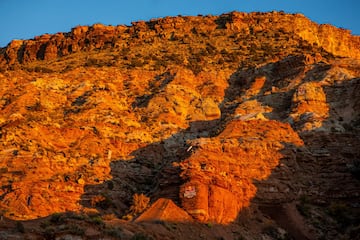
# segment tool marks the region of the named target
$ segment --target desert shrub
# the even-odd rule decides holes
[[[77,225],[70,225],[66,227],[67,231],[67,232],[74,235],[83,236],[85,235],[85,230]]]
[[[102,216],[103,220],[108,220],[108,221],[117,219],[117,216],[115,214],[111,213],[112,214],[107,214]]]
[[[165,227],[168,231],[172,231],[177,229],[177,225],[176,223],[166,222],[162,221],[162,222],[161,224],[165,226]]]
[[[86,215],[73,212],[66,212],[65,214],[67,218],[71,219],[80,220],[84,220],[86,219]]]
[[[108,59],[92,58],[88,58],[87,60],[86,58],[86,62],[85,60],[84,66],[89,67],[99,67],[108,66],[112,66],[115,62]]]
[[[189,61],[189,62],[186,67],[192,71],[195,75],[197,75],[202,71],[202,67],[200,62],[199,62],[194,59],[190,58]]]
[[[296,207],[300,214],[305,217],[309,217],[310,215],[310,206],[309,206],[307,197],[303,195],[302,197],[301,195],[300,199],[299,204],[296,205]]]
[[[143,194],[134,194],[133,197],[133,203],[131,207],[130,208],[130,212],[134,214],[138,214],[142,212],[147,208],[149,204],[150,198],[146,196]]]
[[[26,106],[26,109],[29,111],[39,111],[43,108],[42,107],[39,101],[38,100],[35,104],[28,106]]]
[[[228,55],[224,56],[224,60],[225,62],[234,63],[239,61],[239,57],[237,53],[233,52],[229,53]]]
[[[358,224],[358,225],[352,228],[349,232],[350,239],[360,239],[360,224]]]
[[[344,123],[343,126],[346,131],[353,131],[354,129],[352,125],[348,123]]]
[[[354,161],[353,159],[353,165],[349,167],[349,170],[353,176],[359,180],[360,180],[360,161],[359,159],[355,159]]]
[[[122,219],[127,221],[131,221],[134,217],[132,214],[125,214],[127,215],[123,215],[122,218]]]
[[[309,209],[310,209],[307,204],[297,204],[296,207],[298,211],[301,215],[305,217],[309,217],[310,213],[309,214]]]
[[[271,237],[273,237],[277,239],[278,235],[278,231],[276,227],[271,225],[267,226],[262,229],[262,233],[263,233]]]
[[[184,60],[182,56],[178,54],[173,54],[175,53],[168,55],[166,57],[169,62],[172,62],[176,64],[181,65],[183,64]]]
[[[107,183],[107,187],[109,190],[113,190],[114,186],[114,182],[112,181],[108,181]]]
[[[275,226],[271,225],[267,225],[262,229],[262,233],[267,235],[271,237],[273,239],[285,240],[289,239],[293,239],[289,234],[280,228],[278,228]]]
[[[51,224],[51,222],[49,221],[44,221],[40,223],[40,227],[44,229],[48,228]]]
[[[22,222],[16,222],[16,226],[15,227],[17,231],[21,233],[25,233],[25,228]]]
[[[133,58],[132,58],[130,62],[129,67],[133,68],[145,66],[144,65],[147,63],[145,62],[139,57],[135,57]]]
[[[213,45],[209,43],[207,43],[206,50],[208,53],[208,54],[213,55],[217,53],[217,48]]]
[[[50,222],[54,224],[60,224],[65,223],[65,218],[67,218],[63,215],[65,214],[59,213],[56,213],[52,214],[50,218]]]
[[[151,240],[154,239],[150,236],[146,235],[142,233],[137,233],[130,239],[133,240]]]
[[[118,227],[108,227],[110,228],[106,228],[104,231],[105,234],[112,237],[119,239],[123,238],[122,237],[122,229]]]
[[[49,227],[45,229],[43,233],[42,233],[44,237],[46,240],[50,240],[55,239],[56,234],[55,233],[55,228],[51,227]]]
[[[328,208],[328,214],[334,218],[341,226],[346,226],[350,224],[351,224],[351,214],[348,207],[345,204],[341,203],[331,203],[329,207]]]
[[[93,216],[91,217],[90,217],[89,221],[90,223],[94,223],[98,225],[103,225],[104,223],[102,218],[100,217],[102,216]]]
[[[95,58],[88,58],[85,63],[84,65],[88,67],[93,66],[97,66],[100,62],[101,61]]]
[[[51,69],[46,67],[36,66],[33,70],[34,72],[47,73],[52,73],[55,71]]]
[[[154,70],[160,70],[162,68],[166,67],[168,63],[166,60],[162,60],[161,59],[157,60],[156,62],[154,62],[153,66]]]
[[[105,210],[112,206],[113,204],[113,203],[109,197],[102,195],[97,195],[91,198],[91,206],[96,207],[98,207]]]

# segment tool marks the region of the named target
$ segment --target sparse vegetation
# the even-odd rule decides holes
[[[113,190],[114,188],[114,182],[112,181],[108,181],[107,183],[107,187],[109,190]]]
[[[71,225],[66,226],[66,229],[65,227],[64,231],[74,235],[80,236],[84,236],[85,234],[85,230],[82,228],[80,226],[71,224]]]
[[[17,223],[16,221],[16,230],[21,233],[25,233],[25,228],[23,224],[23,223],[18,221]]]
[[[266,226],[262,231],[265,234],[269,236],[274,238],[275,239],[279,239],[278,236],[279,238],[278,234],[279,235],[278,231],[276,227],[271,225]]]
[[[55,233],[56,231],[54,227],[47,227],[43,232],[43,236],[44,236],[46,240],[51,240],[55,239],[56,234]]]
[[[284,240],[289,240],[293,239],[288,233],[281,229],[277,228],[278,227],[271,225],[267,225],[269,226],[264,227],[262,231],[265,234],[273,238],[273,239]]]
[[[113,220],[118,219],[116,215],[112,213],[110,214],[106,214],[102,216],[102,219],[108,221],[109,221]]]
[[[330,216],[331,216],[344,228],[348,226],[352,223],[352,219],[350,211],[348,207],[343,203],[340,203],[332,202],[328,208],[328,212]]]
[[[308,198],[304,195],[300,197],[300,201],[299,202],[296,206],[297,209],[300,213],[302,215],[305,217],[310,217],[310,207],[309,205]]]
[[[122,229],[118,227],[107,227],[106,229],[105,227],[104,233],[109,236],[121,239],[123,236]]]
[[[359,180],[360,180],[360,159],[355,159],[354,158],[353,163],[350,167],[349,165],[349,169],[352,175]]]
[[[89,218],[89,222],[94,223],[98,225],[102,225],[104,224],[103,220],[101,216],[92,216]]]
[[[150,236],[143,233],[137,233],[130,239],[133,240],[152,240],[154,239]]]
[[[151,199],[143,194],[134,194],[133,197],[133,203],[131,207],[130,208],[130,212],[133,214],[138,214],[142,212],[148,207],[150,200]]]
[[[54,224],[60,224],[65,223],[66,217],[63,213],[55,213],[53,214],[52,214],[50,218],[50,222]]]
[[[112,200],[107,196],[102,195],[98,195],[91,198],[91,206],[96,207],[98,207],[102,209],[107,209],[113,205]]]
[[[73,212],[66,212],[65,214],[67,218],[71,219],[80,220],[85,220],[87,216],[85,214]]]

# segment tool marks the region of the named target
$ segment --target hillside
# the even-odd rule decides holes
[[[0,238],[13,239],[244,239],[360,239],[359,197],[360,182],[360,37],[329,25],[318,25],[300,14],[232,12],[218,16],[172,17],[134,23],[130,26],[77,26],[68,33],[46,34],[30,40],[15,40],[0,50],[0,158],[0,208],[2,216]]]

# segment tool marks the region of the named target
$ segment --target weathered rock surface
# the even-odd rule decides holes
[[[228,223],[234,221],[241,209],[249,206],[251,199],[256,195],[256,188],[252,181],[257,180],[263,180],[270,176],[272,171],[279,163],[281,156],[280,151],[285,146],[281,143],[291,143],[298,146],[303,145],[302,141],[289,125],[273,121],[255,120],[245,121],[239,120],[235,120],[227,124],[223,132],[216,137],[208,139],[202,138],[195,140],[191,144],[196,150],[191,156],[181,163],[182,177],[186,182],[180,189],[180,197],[182,201],[182,206],[197,219],[204,222],[211,222]]]
[[[248,14],[235,12],[218,16],[194,17],[169,17],[161,19],[156,19],[149,22],[135,22],[130,26],[106,26],[99,24],[95,24],[92,26],[80,26],[73,28],[70,33],[60,33],[52,35],[47,34],[36,37],[31,40],[13,40],[7,47],[1,51],[0,59],[0,63],[12,65],[19,63],[27,63],[39,60],[51,60],[71,54],[79,52],[90,51],[96,49],[116,49],[124,47],[131,47],[130,39],[136,38],[143,41],[156,42],[155,38],[166,39],[180,39],[196,32],[196,34],[209,34],[217,28],[223,29],[227,33],[233,33],[245,32],[251,34],[261,33],[271,29],[274,33],[279,31],[288,33],[292,35],[296,35],[305,41],[323,48],[327,51],[335,55],[345,57],[360,58],[360,38],[357,36],[352,36],[349,30],[339,29],[327,24],[320,25],[312,22],[301,14],[296,14],[292,15],[279,12],[265,13],[252,13]],[[279,35],[276,35],[274,40],[278,40]]]
[[[359,176],[360,84],[359,36],[350,36],[348,31],[314,23],[299,14],[291,15],[276,12],[243,14],[235,12],[218,16],[170,17],[116,27],[99,25],[76,27],[71,32],[40,36],[30,40],[15,40],[0,51],[0,209],[5,221],[0,221],[1,237],[10,239],[15,233],[9,229],[18,226],[19,236],[33,239],[41,236],[50,239],[73,236],[97,239],[110,236],[125,239],[146,233],[159,239],[220,239],[263,239],[292,237],[296,239],[337,238],[356,239],[359,222],[358,203],[360,188]],[[128,217],[133,194],[144,194],[150,198],[151,206],[134,222],[119,219]],[[24,223],[25,230],[10,220],[32,220]],[[107,222],[100,224],[99,216]]]

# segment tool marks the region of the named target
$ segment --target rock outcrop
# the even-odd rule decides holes
[[[48,34],[29,40],[14,40],[6,48],[0,49],[0,184],[0,212],[6,221],[0,221],[0,238],[9,239],[14,235],[12,220],[33,220],[16,225],[23,238],[54,239],[78,234],[85,238],[96,239],[110,236],[123,239],[131,239],[146,233],[160,239],[221,239],[247,239],[324,238],[328,239],[347,238],[356,239],[359,221],[358,206],[359,191],[360,69],[359,37],[351,35],[349,31],[312,22],[300,14],[268,13],[233,13],[218,16],[172,17],[136,22],[129,26],[77,26],[69,33]],[[136,207],[132,197],[141,195],[150,200],[150,207],[143,212],[130,210]],[[76,229],[72,226],[85,226],[86,230]],[[133,222],[128,220],[133,217],[139,217]]]
[[[36,37],[31,40],[15,40],[10,43],[1,51],[0,60],[1,65],[11,65],[28,63],[39,60],[51,60],[79,52],[104,49],[117,49],[125,47],[131,48],[132,44],[129,40],[134,38],[155,44],[160,40],[156,38],[169,40],[186,39],[188,35],[195,34],[210,34],[215,30],[220,28],[228,34],[246,33],[255,35],[258,33],[265,32],[269,29],[275,33],[275,41],[279,41],[279,33],[286,33],[297,36],[304,41],[322,48],[336,56],[349,57],[360,59],[360,38],[357,36],[352,36],[349,30],[339,29],[327,24],[320,25],[312,22],[301,14],[295,14],[291,15],[280,12],[264,13],[250,13],[248,14],[235,12],[218,16],[194,17],[169,17],[161,19],[156,19],[149,22],[135,22],[130,26],[107,26],[99,24],[95,24],[92,26],[79,26],[72,29],[70,33],[59,33],[52,35],[47,34]]]
[[[272,171],[279,163],[282,156],[280,152],[285,146],[281,143],[290,143],[299,146],[303,145],[302,141],[289,125],[271,121],[257,120],[250,120],[245,122],[241,120],[235,120],[227,124],[223,132],[216,137],[210,139],[202,138],[196,140],[190,143],[195,150],[191,156],[181,163],[182,177],[186,183],[180,188],[180,196],[183,208],[189,212],[193,217],[200,221],[207,222],[230,223],[236,219],[238,213],[244,208],[249,206],[251,199],[256,195],[256,188],[252,181],[256,180],[261,181],[269,177]],[[276,186],[270,187],[277,191]]]
[[[156,202],[152,204],[152,206],[139,216],[135,221],[137,222],[156,221],[179,222],[192,222],[193,220],[188,214],[188,213],[176,205],[172,200],[160,198]]]

